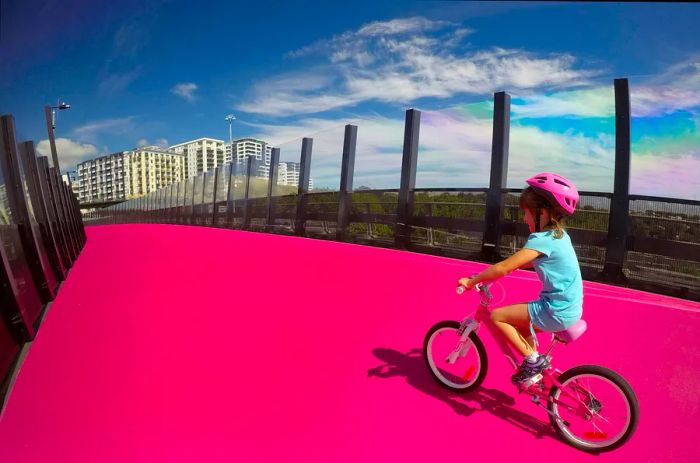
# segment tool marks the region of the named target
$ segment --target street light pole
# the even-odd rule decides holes
[[[60,171],[55,140],[55,111],[56,109],[60,110],[69,109],[70,105],[64,103],[59,104],[58,101],[56,106],[45,105],[44,109],[47,126],[47,129],[52,157],[53,165],[60,176]],[[70,184],[70,177],[69,182]]]
[[[229,141],[231,153],[231,162],[233,162],[233,151],[232,130],[232,122],[237,119],[234,115],[230,114],[225,117],[225,119],[229,124]]]
[[[45,116],[47,125],[47,129],[49,140],[53,166],[57,168],[58,166],[58,162],[56,146],[54,135],[53,114],[52,107],[47,104],[44,108]]]

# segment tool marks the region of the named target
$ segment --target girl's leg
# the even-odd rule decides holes
[[[527,303],[514,304],[496,309],[491,312],[491,319],[512,345],[525,356],[529,356],[535,351],[534,346],[534,342],[530,333],[530,317]]]
[[[534,351],[536,348],[533,337],[530,330],[529,326],[528,326],[524,328],[518,328],[518,330],[521,335],[531,347]],[[534,331],[537,333],[544,332],[539,328],[533,324]]]

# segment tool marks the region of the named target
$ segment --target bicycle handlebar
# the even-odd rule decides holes
[[[481,296],[482,300],[486,300],[490,301],[492,299],[492,295],[488,288],[494,283],[478,283],[473,287]],[[459,295],[463,294],[468,288],[462,285],[458,285],[456,290]]]

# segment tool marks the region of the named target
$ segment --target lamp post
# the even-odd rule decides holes
[[[229,124],[229,141],[231,152],[232,160],[233,162],[233,153],[232,132],[232,124],[234,120],[236,120],[235,116],[231,114],[230,114],[225,117],[225,119]]]
[[[60,104],[57,100],[57,105],[55,106],[46,105],[44,108],[47,125],[47,129],[52,156],[53,164],[60,176],[60,169],[58,161],[54,132],[55,130],[56,110],[62,110],[69,109],[70,105],[64,102]],[[70,177],[69,182],[70,184]]]
[[[229,144],[231,152],[231,163],[236,162],[237,165],[238,163],[237,159],[234,160],[233,156],[234,156],[233,144],[232,137],[232,124],[235,119],[236,121],[236,119],[235,115],[229,114],[225,117],[225,119],[229,124]],[[233,181],[234,188],[236,187],[235,178]]]

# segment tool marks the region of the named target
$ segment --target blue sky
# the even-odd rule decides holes
[[[350,121],[359,125],[356,185],[395,187],[398,183],[404,109],[411,106],[424,110],[417,186],[484,186],[488,180],[491,98],[494,91],[507,90],[513,97],[509,186],[519,186],[522,178],[535,170],[557,170],[574,177],[583,190],[609,191],[612,187],[611,160],[614,154],[612,79],[629,76],[633,101],[633,192],[700,199],[700,136],[700,38],[697,33],[699,4],[629,4],[441,2],[207,2],[163,1],[158,2],[46,1],[24,0],[2,3],[0,42],[0,112],[15,114],[19,135],[46,147],[42,106],[60,97],[74,107],[59,114],[57,132],[63,165],[148,143],[165,145],[203,136],[228,139],[225,114],[235,113],[234,136],[259,136],[283,147],[282,159],[298,159],[298,137],[313,136],[316,142],[311,172],[317,186],[338,187],[342,126]]]

